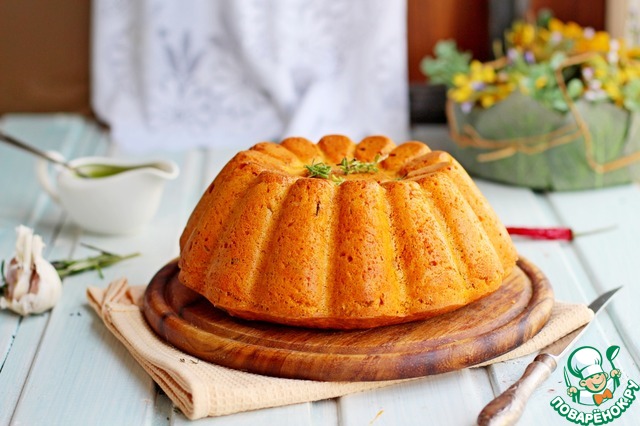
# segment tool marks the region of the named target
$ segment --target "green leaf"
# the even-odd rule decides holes
[[[453,87],[453,79],[455,75],[461,73],[465,74],[469,72],[469,64],[471,60],[471,54],[467,52],[460,52],[457,48],[456,42],[452,40],[445,40],[437,43],[434,49],[435,57],[425,57],[422,61],[420,66],[423,73],[430,78],[431,83],[436,84],[444,84],[450,87]]]
[[[582,95],[584,89],[584,85],[581,80],[577,79],[573,79],[568,82],[567,87],[567,92],[570,98],[575,99]]]
[[[553,18],[553,13],[550,9],[544,8],[539,10],[536,20],[537,25],[541,27],[548,28],[550,20]]]
[[[565,100],[563,99],[556,99],[551,104],[554,110],[561,112],[565,112],[569,109],[567,104]]]
[[[566,54],[562,52],[555,52],[551,57],[549,61],[551,68],[555,70],[560,67],[560,65],[564,62],[566,58]]]
[[[640,80],[635,79],[631,81],[627,84],[622,89],[624,101],[624,106],[629,110],[635,112],[640,111]]]

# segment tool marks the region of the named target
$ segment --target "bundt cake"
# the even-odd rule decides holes
[[[486,200],[465,171],[453,157],[443,151],[431,151],[424,143],[412,141],[396,146],[388,137],[376,136],[365,138],[357,145],[345,136],[329,135],[315,144],[304,138],[287,138],[279,144],[263,142],[237,154],[223,169],[206,190],[190,217],[180,239],[179,278],[181,283],[206,297],[213,305],[237,317],[299,326],[342,329],[375,327],[431,317],[463,306],[496,290],[514,267],[517,255],[509,235]]]

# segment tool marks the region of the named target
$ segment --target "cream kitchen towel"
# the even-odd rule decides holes
[[[105,289],[90,287],[87,291],[89,302],[108,328],[125,346],[132,355],[188,418],[196,419],[208,416],[217,416],[269,407],[333,398],[351,393],[388,386],[405,380],[374,382],[323,382],[269,377],[230,369],[202,361],[175,348],[159,339],[148,325],[140,308],[145,286],[129,286],[126,279],[120,279],[113,282]],[[487,363],[491,364],[533,353],[591,320],[593,312],[584,305],[556,302],[549,321],[539,333],[520,347]]]

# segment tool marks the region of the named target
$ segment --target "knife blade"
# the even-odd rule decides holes
[[[543,348],[533,361],[528,365],[523,374],[514,384],[488,404],[480,413],[477,420],[478,426],[512,425],[521,417],[527,401],[535,389],[548,378],[556,368],[560,359],[570,350],[588,328],[592,321],[584,325],[560,339]],[[606,306],[611,299],[622,287],[618,287],[599,296],[588,306],[594,313],[594,317]]]

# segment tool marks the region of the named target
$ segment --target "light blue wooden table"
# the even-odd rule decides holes
[[[181,176],[167,185],[160,211],[151,224],[135,236],[109,237],[86,234],[69,220],[36,183],[33,157],[0,143],[0,258],[8,259],[14,252],[15,227],[21,223],[35,229],[46,241],[45,257],[50,260],[91,255],[81,242],[119,253],[139,252],[143,255],[105,270],[104,280],[93,272],[65,279],[62,299],[50,313],[23,318],[6,311],[0,312],[0,425],[158,425],[190,423],[135,362],[87,305],[85,292],[88,285],[104,287],[113,279],[126,276],[132,284],[146,284],[159,267],[178,254],[178,236],[202,191],[237,149],[214,151],[197,150],[146,155],[175,160],[181,168]],[[603,351],[612,344],[622,347],[614,365],[622,370],[623,384],[632,379],[640,384],[640,288],[640,188],[633,184],[595,191],[544,194],[483,181],[477,183],[506,225],[571,226],[576,232],[615,226],[612,230],[566,242],[516,241],[519,252],[539,266],[547,275],[559,300],[587,303],[603,291],[622,285],[624,289],[597,319],[579,344],[593,346]],[[426,425],[472,425],[482,407],[519,377],[532,356],[484,368],[464,370],[332,400],[281,407],[197,421],[204,425]],[[1,128],[42,148],[58,150],[68,158],[95,154],[124,156],[108,142],[108,136],[90,124],[74,116],[34,116],[17,115],[0,118]],[[561,367],[535,392],[521,421],[522,425],[571,424],[554,410],[550,403],[558,395],[568,400]],[[415,137],[437,147],[446,140],[446,131],[440,127],[416,129]],[[612,425],[640,425],[640,401],[634,401]]]

